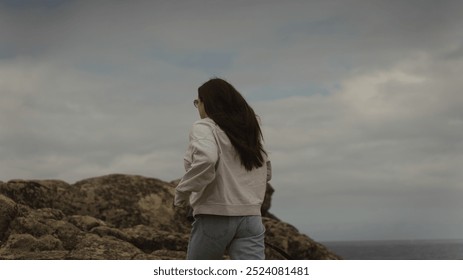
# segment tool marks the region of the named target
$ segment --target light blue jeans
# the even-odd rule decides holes
[[[261,216],[230,216],[208,215],[196,215],[193,224],[191,235],[188,247],[187,259],[194,260],[205,260],[222,259],[225,251],[228,247],[228,252],[231,259],[240,260],[261,260],[265,259],[265,247],[264,243],[265,231]]]

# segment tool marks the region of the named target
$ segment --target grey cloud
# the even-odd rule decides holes
[[[70,1],[49,9],[0,9],[0,36],[5,39],[0,45],[0,159],[0,179],[21,178],[56,178],[70,181],[114,172],[134,173],[171,180],[182,176],[182,159],[191,123],[199,117],[191,103],[197,94],[197,86],[212,76],[223,76],[235,85],[250,101],[262,119],[266,142],[274,167],[273,185],[277,190],[274,197],[273,212],[321,240],[336,239],[457,236],[461,213],[456,197],[460,197],[462,177],[459,167],[463,165],[461,74],[463,68],[461,56],[459,1],[299,1],[215,2],[186,2],[133,1],[130,5],[123,1]]]
[[[463,161],[463,135],[461,108],[463,104],[458,89],[461,80],[453,75],[460,66],[459,61],[443,62],[433,58],[428,60],[413,59],[405,64],[401,62],[384,73],[361,74],[345,81],[336,93],[328,95],[319,95],[267,102],[261,106],[270,149],[276,151],[272,156],[277,159],[272,165],[284,175],[284,179],[275,174],[275,185],[290,189],[281,200],[275,199],[274,207],[288,218],[292,214],[305,211],[310,214],[312,221],[303,223],[309,233],[312,226],[336,225],[337,230],[349,232],[357,227],[365,229],[357,238],[373,239],[382,238],[417,238],[421,236],[436,236],[457,237],[462,227],[455,227],[461,220],[461,210],[458,199],[462,194],[460,167]],[[298,201],[297,196],[302,193],[308,194],[303,203],[294,205],[289,210],[283,201]],[[272,112],[279,110],[285,112],[278,117]],[[373,215],[367,215],[374,209],[380,209]],[[329,234],[324,233],[322,238],[331,238]],[[378,226],[375,220],[385,224]]]

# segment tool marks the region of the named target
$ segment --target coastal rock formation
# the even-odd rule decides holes
[[[8,182],[0,182],[0,259],[124,259],[148,259],[152,260],[171,259],[185,259],[191,225],[186,218],[186,209],[173,208],[173,200],[176,182],[167,183],[157,179],[131,175],[114,174],[84,180],[71,184],[57,180],[12,180]],[[266,248],[266,259],[284,259],[288,257],[295,259],[339,259],[339,257],[292,226],[278,219],[268,212],[273,188],[269,185],[267,191],[266,200],[262,209],[264,223],[266,227],[266,242],[271,245]]]

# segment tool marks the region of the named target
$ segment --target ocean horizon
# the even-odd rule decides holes
[[[346,260],[463,260],[463,239],[445,239],[443,240],[387,240],[365,241],[332,241],[320,242],[332,251]]]

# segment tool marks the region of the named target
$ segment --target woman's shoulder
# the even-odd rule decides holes
[[[207,127],[213,130],[218,128],[218,125],[210,118],[206,117],[206,118],[201,119],[194,122],[193,127],[197,127],[198,128],[203,127]]]
[[[192,129],[192,133],[195,139],[196,138],[210,138],[207,136],[211,136],[215,133],[214,132],[218,127],[214,121],[209,118],[205,118],[194,122]]]
[[[211,124],[215,125],[215,123],[211,118],[207,117],[206,118],[200,119],[194,122],[194,124]]]

